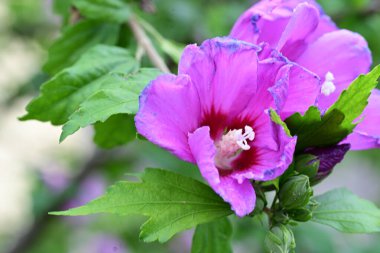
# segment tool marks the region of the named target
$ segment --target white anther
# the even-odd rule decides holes
[[[253,127],[247,126],[246,125],[244,129],[246,133],[242,134],[242,129],[236,130],[235,135],[236,139],[236,143],[238,144],[240,148],[244,150],[248,150],[250,149],[250,145],[248,144],[247,139],[250,141],[253,141],[255,137],[255,133],[252,128]]]
[[[231,130],[224,134],[220,140],[215,143],[217,149],[217,153],[215,157],[215,163],[219,169],[226,170],[231,170],[232,168],[231,164],[234,159],[238,156],[241,150],[245,151],[250,149],[250,145],[248,144],[248,140],[252,142],[255,138],[255,133],[251,126],[245,126],[243,135],[243,129],[237,129]]]
[[[328,96],[332,94],[336,89],[336,87],[333,81],[335,80],[334,76],[331,72],[327,72],[325,76],[325,80],[323,84],[322,85],[321,92],[326,96]]]

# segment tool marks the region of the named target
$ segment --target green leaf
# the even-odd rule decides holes
[[[61,142],[68,136],[76,132],[79,128],[84,127],[97,122],[103,122],[108,119],[111,115],[122,113],[134,114],[137,113],[138,107],[138,98],[141,92],[149,82],[161,73],[159,70],[151,68],[144,69],[140,69],[138,72],[128,75],[112,74],[105,76],[102,80],[103,85],[98,88],[98,91],[81,104],[77,110],[69,117],[69,121],[63,126],[63,130],[60,139]]]
[[[134,140],[136,137],[136,131],[134,123],[134,118],[132,115],[124,114],[116,114],[107,119],[105,122],[99,122],[94,125],[95,131],[94,142],[99,146],[103,148],[111,148],[122,145]]]
[[[101,89],[115,84],[107,82],[110,72],[121,73],[129,73],[137,68],[137,63],[133,57],[124,49],[110,46],[99,45],[87,51],[72,67],[63,70],[50,80],[41,86],[41,95],[30,102],[27,107],[27,114],[20,120],[25,120],[34,119],[42,121],[49,121],[54,125],[61,125],[67,122],[70,115],[76,111],[81,103]]]
[[[54,75],[64,68],[70,66],[79,59],[82,54],[90,48],[98,44],[114,45],[117,40],[120,27],[116,24],[110,24],[102,22],[90,20],[82,20],[77,23],[67,28],[59,39],[55,41],[48,51],[48,60],[43,68],[48,74]]]
[[[334,103],[329,109],[326,114],[332,113],[334,110],[338,110],[345,115],[344,121],[342,122],[342,126],[352,130],[357,125],[352,124],[354,120],[358,118],[362,113],[365,108],[368,104],[368,99],[371,94],[372,90],[377,86],[380,75],[380,65],[378,65],[369,73],[365,75],[361,75],[351,84],[347,90],[343,91],[337,102]]]
[[[125,1],[121,0],[73,0],[73,4],[79,11],[82,15],[88,18],[93,19],[111,22],[121,23],[127,20],[131,13],[130,9],[128,5]]]
[[[141,176],[141,182],[120,182],[110,188],[104,196],[90,202],[84,206],[61,212],[53,212],[52,215],[66,215],[71,216],[86,215],[100,213],[108,213],[122,215],[140,214],[151,217],[142,225],[140,236],[144,241],[149,242],[157,240],[164,243],[177,233],[203,223],[207,223],[216,219],[230,215],[232,212],[229,205],[222,200],[210,187],[196,180],[171,172],[158,169],[147,169]]]
[[[226,218],[222,218],[206,224],[198,225],[195,231],[193,238],[191,253],[232,253],[231,241],[232,233],[232,227],[230,221]]]
[[[333,104],[325,114],[326,115],[321,116],[321,112],[315,107],[310,107],[306,113],[303,116],[298,113],[294,114],[285,121],[292,135],[296,135],[298,138],[296,150],[298,153],[308,147],[325,147],[338,144],[341,141],[352,132],[356,125],[352,122],[359,117],[368,103],[367,101],[371,92],[376,86],[378,77],[380,76],[380,66],[376,66],[369,74],[359,76],[350,86],[347,90],[343,92],[335,104]]]
[[[298,113],[294,114],[286,120],[287,125],[290,130],[292,135],[297,135],[297,141],[296,152],[302,151],[308,147],[321,147],[334,145],[338,143],[346,137],[350,133],[350,129],[348,129],[342,126],[342,122],[344,121],[344,114],[337,110],[334,110],[322,117],[318,108],[314,107],[310,107],[303,117]]]
[[[380,232],[380,209],[370,202],[370,201],[359,198],[349,191],[345,189],[336,189],[314,198],[320,205],[313,211],[313,216],[312,221],[330,226],[342,232],[351,233],[365,233]]]
[[[286,123],[282,121],[280,117],[277,113],[277,112],[272,109],[270,111],[270,116],[272,121],[278,125],[282,126],[282,127],[288,136],[291,136],[291,134],[288,128],[287,124],[284,124]]]

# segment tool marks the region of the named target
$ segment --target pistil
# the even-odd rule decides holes
[[[332,94],[336,89],[336,87],[333,81],[335,80],[335,79],[334,75],[330,72],[327,72],[325,76],[325,80],[323,84],[322,85],[321,92],[326,96],[328,96]]]
[[[231,170],[231,162],[243,151],[249,150],[251,148],[247,141],[253,141],[255,137],[255,133],[252,127],[248,126],[244,126],[244,134],[242,129],[237,129],[228,131],[220,140],[216,142],[217,153],[215,159],[216,166],[220,169],[227,170]]]

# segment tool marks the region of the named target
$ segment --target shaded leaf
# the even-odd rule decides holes
[[[195,231],[193,238],[191,253],[232,253],[231,241],[232,233],[232,227],[230,221],[226,218],[221,218],[210,223],[198,225]]]
[[[73,0],[73,4],[79,11],[82,15],[88,18],[93,19],[111,22],[121,23],[127,20],[131,13],[130,9],[128,5],[125,1],[121,0]]]
[[[116,114],[107,119],[105,122],[99,122],[94,125],[95,130],[94,141],[97,145],[103,148],[111,148],[122,145],[134,140],[136,137],[136,131],[134,123],[134,116],[126,114]]]
[[[116,24],[110,24],[102,22],[90,20],[82,20],[77,23],[67,28],[63,33],[60,38],[55,41],[53,45],[49,48],[48,55],[48,61],[43,67],[44,71],[52,75],[57,73],[66,67],[70,66],[79,59],[84,52],[98,44],[114,45],[117,41],[120,27]]]
[[[344,121],[344,114],[337,110],[334,110],[322,117],[318,108],[314,107],[310,107],[307,112],[303,116],[297,113],[288,118],[286,121],[292,135],[297,135],[297,141],[296,152],[302,151],[308,147],[321,147],[335,145],[345,138],[349,134],[351,130],[342,126],[342,122]]]

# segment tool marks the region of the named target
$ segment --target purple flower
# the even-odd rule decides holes
[[[327,110],[338,98],[343,90],[360,74],[368,72],[371,64],[371,54],[364,38],[357,34],[343,29],[338,29],[328,16],[324,14],[320,6],[313,0],[262,0],[242,14],[231,31],[231,37],[261,45],[265,48],[260,55],[261,59],[279,52],[287,58],[308,69],[319,76],[321,81],[321,87],[319,95],[302,90],[305,96],[316,98],[314,103],[306,105],[308,106],[315,104],[323,111]],[[380,148],[380,129],[373,123],[378,123],[380,118],[380,93],[375,89],[369,100],[369,105],[362,115],[364,119],[346,141],[350,143],[352,149]],[[280,115],[285,118],[295,111],[285,106],[282,110],[287,112]],[[289,105],[296,103],[304,103],[304,101],[293,101],[286,104]],[[297,111],[303,113],[303,109]]]
[[[268,113],[268,108],[275,103],[283,103],[278,92],[286,92],[287,86],[317,86],[318,80],[313,75],[294,64],[286,62],[283,58],[271,58],[260,62],[256,53],[261,49],[251,44],[226,38],[216,38],[204,42],[201,46],[189,45],[185,49],[180,62],[178,75],[165,74],[158,77],[147,86],[140,97],[140,107],[135,119],[138,132],[152,142],[168,150],[182,159],[197,164],[203,177],[209,184],[225,201],[229,202],[238,216],[248,215],[255,207],[255,194],[250,179],[262,181],[271,180],[281,175],[292,161],[296,138],[289,137],[282,127],[272,122]]]

